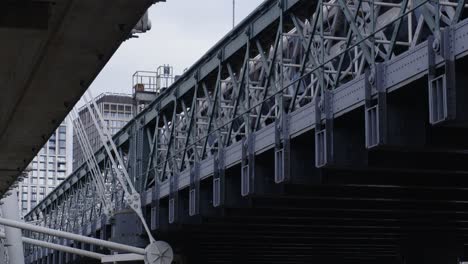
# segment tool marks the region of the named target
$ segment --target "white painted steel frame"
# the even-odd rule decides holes
[[[104,240],[89,237],[75,234],[58,230],[48,228],[31,224],[21,222],[3,218],[0,218],[0,225],[3,225],[29,231],[34,232],[45,234],[52,236],[60,237],[80,242],[96,245],[104,247],[118,251],[128,252],[143,255],[147,254],[146,253],[145,249],[140,248],[126,245]]]

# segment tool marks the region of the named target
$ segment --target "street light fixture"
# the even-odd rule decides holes
[[[234,29],[235,26],[235,0],[233,0],[233,12],[232,25]]]

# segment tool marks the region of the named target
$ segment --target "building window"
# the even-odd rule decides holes
[[[60,170],[66,170],[66,163],[64,162],[60,162],[58,163],[57,164],[57,169]]]
[[[66,148],[60,148],[59,151],[59,153],[57,154],[62,155],[66,155]]]

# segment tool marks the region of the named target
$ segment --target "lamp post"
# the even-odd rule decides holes
[[[233,16],[232,23],[233,29],[235,26],[235,0],[233,0],[232,4],[233,2]]]

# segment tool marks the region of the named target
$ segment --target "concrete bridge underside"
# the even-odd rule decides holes
[[[123,41],[130,36],[130,32],[147,9],[154,1],[144,0],[130,1],[126,0],[110,1],[96,1],[90,0],[78,1],[68,0],[46,1],[1,1],[0,6],[0,67],[0,83],[1,87],[0,106],[0,194],[5,191],[25,168],[71,109]]]

